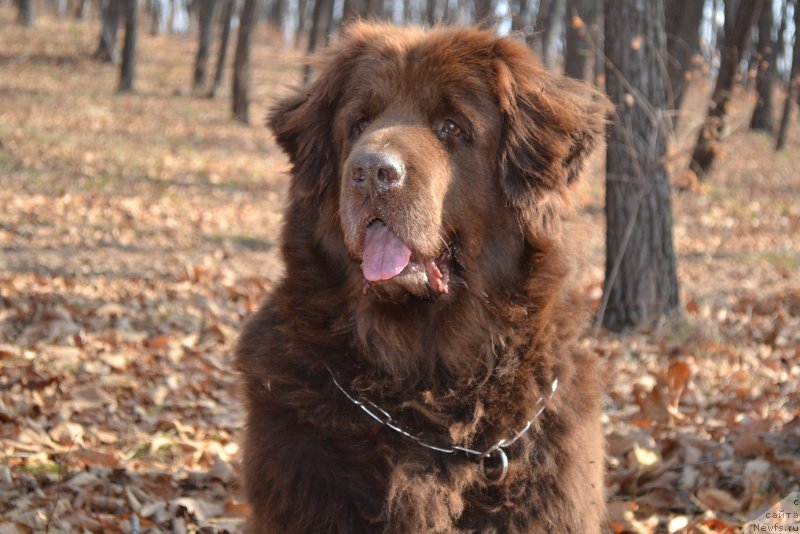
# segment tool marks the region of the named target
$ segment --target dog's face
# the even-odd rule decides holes
[[[311,202],[336,203],[341,240],[368,288],[385,298],[440,298],[466,283],[470,272],[480,271],[486,279],[510,281],[523,270],[517,263],[527,242],[556,238],[560,207],[568,186],[604,127],[605,100],[580,82],[557,79],[542,69],[523,45],[474,30],[421,30],[359,24],[352,26],[322,60],[320,75],[304,94],[280,103],[269,119],[279,141],[295,163],[294,194]]]

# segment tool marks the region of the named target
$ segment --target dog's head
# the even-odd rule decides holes
[[[366,282],[375,292],[391,299],[409,294],[427,299],[447,294],[472,272],[482,272],[487,279],[511,282],[525,270],[519,264],[525,245],[557,237],[562,198],[604,129],[607,101],[587,84],[550,75],[522,44],[481,31],[466,29],[418,29],[359,23],[352,25],[320,59],[320,74],[303,92],[280,103],[270,113],[269,124],[294,165],[291,196],[298,202],[324,205],[334,203],[341,241]]]

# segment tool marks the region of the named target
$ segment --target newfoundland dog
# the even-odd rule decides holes
[[[599,376],[594,358],[575,343],[582,321],[579,301],[569,287],[569,263],[560,222],[574,179],[604,130],[608,101],[587,85],[546,72],[523,44],[474,29],[420,29],[356,22],[319,59],[319,74],[311,84],[273,107],[268,123],[293,166],[282,234],[282,252],[287,272],[263,307],[247,322],[237,350],[237,366],[243,377],[247,416],[242,465],[245,494],[252,508],[249,530],[268,533],[501,533],[534,532],[585,534],[600,531],[604,516],[604,449],[600,426]]]

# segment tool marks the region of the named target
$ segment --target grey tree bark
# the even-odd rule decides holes
[[[614,331],[647,326],[676,310],[679,304],[675,254],[673,250],[670,187],[663,163],[667,134],[664,113],[667,104],[665,79],[662,66],[666,49],[663,0],[605,0],[605,53],[607,58],[606,79],[607,92],[616,107],[616,119],[609,129],[607,156],[606,212],[607,220],[607,248],[604,298],[601,313],[601,324]]]
[[[232,99],[232,107],[233,117],[240,122],[249,123],[249,88],[250,66],[250,49],[252,38],[252,31],[255,26],[258,0],[245,0],[240,14],[239,27],[235,57],[233,78]]]
[[[122,19],[123,9],[122,3],[118,0],[102,0],[100,5],[101,25],[101,31],[98,46],[94,54],[95,58],[115,64],[119,64],[120,58],[117,42],[117,37],[119,25]]]
[[[195,61],[192,86],[193,92],[197,93],[205,87],[207,78],[208,65],[208,61],[213,38],[213,24],[217,1],[215,0],[197,0],[199,11],[199,22],[198,45]]]
[[[564,71],[566,75],[579,79],[590,81],[594,79],[593,72],[595,63],[594,59],[596,55],[598,24],[599,5],[593,0],[566,0],[566,17],[565,21],[566,33],[564,61]]]
[[[528,31],[530,24],[530,15],[529,0],[517,0],[519,1],[515,4],[518,10],[515,13],[512,8],[512,15],[511,28],[512,32]]]
[[[79,0],[76,5],[74,13],[75,18],[79,20],[83,20],[87,19],[92,7],[92,0]]]
[[[494,23],[493,3],[492,0],[474,0],[475,10],[475,23],[482,28],[488,28],[493,27]]]
[[[735,19],[731,26],[726,25],[719,70],[705,122],[699,133],[697,142],[691,158],[690,168],[701,180],[712,167],[714,161],[721,151],[720,142],[724,128],[728,105],[737,74],[740,61],[744,54],[751,28],[760,12],[762,0],[739,1]],[[730,0],[726,4],[726,18],[728,15],[728,7]]]
[[[432,27],[436,24],[437,20],[436,14],[437,8],[437,0],[426,0],[426,17],[428,26]]]
[[[351,20],[355,18],[370,19],[379,18],[382,13],[381,6],[382,2],[378,0],[344,0],[342,20],[344,22]]]
[[[270,7],[267,19],[269,23],[279,30],[283,28],[283,21],[287,3],[286,0],[273,0]]]
[[[532,0],[518,0],[519,11],[517,15],[512,18],[512,31],[521,33],[528,47],[534,49],[537,45],[537,37],[534,29],[538,13],[533,11]],[[541,10],[541,3],[548,0],[541,0],[539,7]]]
[[[308,54],[310,55],[316,50],[321,30],[325,25],[324,20],[327,15],[333,8],[333,0],[315,0],[312,16],[312,24],[309,35],[308,46]],[[303,69],[303,84],[307,83],[310,79],[311,73],[311,69],[310,65],[305,65]],[[352,13],[351,16],[356,18],[356,13]]]
[[[757,63],[756,86],[756,102],[750,124],[750,129],[772,132],[774,128],[774,123],[772,115],[772,97],[775,68],[774,54],[775,50],[775,44],[772,34],[774,19],[771,1],[761,9],[758,25],[758,39],[755,58]]]
[[[302,38],[306,31],[307,21],[308,17],[305,15],[308,7],[308,0],[298,0],[297,24],[295,38],[295,47],[299,49]]]
[[[784,0],[783,3],[780,16],[780,21],[778,30],[775,54],[775,59],[785,57],[786,42],[785,35],[788,16],[787,12],[789,4],[792,0]],[[783,77],[784,73],[777,72],[777,77]]]
[[[220,19],[221,33],[215,71],[215,76],[209,94],[209,98],[214,98],[217,94],[221,86],[227,54],[230,37],[231,24],[234,8],[235,0],[223,0],[223,5]]]
[[[670,91],[668,95],[668,101],[673,109],[680,109],[686,89],[691,79],[692,62],[692,56],[700,50],[700,25],[702,21],[705,0],[665,0],[665,11],[667,47],[668,60],[667,65]]]
[[[546,2],[542,1],[537,16],[537,29],[541,27],[542,33],[542,45],[541,52],[544,65],[551,69],[555,67],[557,62],[557,43],[561,36],[563,28],[562,26],[566,7],[566,0],[549,0]],[[542,11],[546,6],[546,11]]]
[[[129,92],[133,91],[135,77],[136,61],[137,31],[137,20],[138,4],[137,0],[122,0],[124,3],[125,27],[124,48],[123,46],[120,74],[119,92]]]
[[[23,26],[30,27],[34,25],[35,20],[33,0],[15,0],[18,8],[18,20]]]
[[[785,147],[785,143],[789,124],[793,99],[793,95],[800,85],[800,3],[795,2],[794,13],[794,20],[795,26],[793,52],[793,57],[789,81],[787,85],[786,97],[780,125],[776,143],[776,150],[781,150]]]

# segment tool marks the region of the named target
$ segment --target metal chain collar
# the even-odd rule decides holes
[[[460,453],[479,463],[481,474],[487,482],[497,484],[504,480],[508,471],[508,458],[505,451],[531,429],[533,423],[542,413],[546,407],[546,403],[553,397],[558,385],[558,377],[552,381],[549,395],[539,397],[535,404],[537,408],[534,414],[519,431],[513,433],[512,437],[501,439],[484,451],[480,451],[452,444],[445,446],[431,444],[397,425],[390,414],[370,400],[362,398],[358,399],[352,396],[338,381],[331,369],[326,366],[334,384],[350,401],[366,413],[370,418],[423,447],[445,454],[456,454]],[[500,463],[500,473],[495,477],[488,476],[484,464],[485,459],[493,457],[494,455]]]

